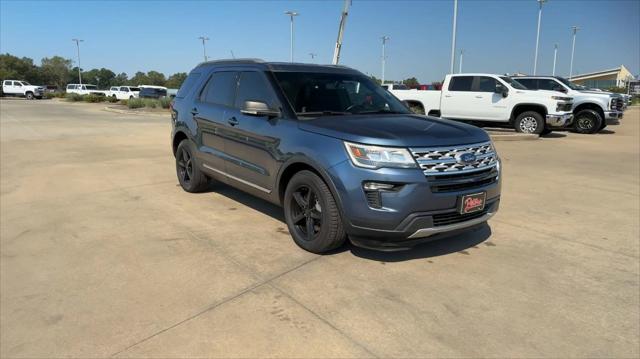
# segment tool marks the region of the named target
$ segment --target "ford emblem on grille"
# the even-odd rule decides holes
[[[468,152],[464,152],[466,153],[462,153],[455,156],[458,163],[465,164],[472,164],[476,162],[477,158],[475,154]]]

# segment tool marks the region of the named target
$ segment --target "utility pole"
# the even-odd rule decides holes
[[[294,42],[294,16],[298,16],[300,14],[294,11],[286,11],[285,14],[290,16],[290,62],[293,62]]]
[[[80,52],[79,43],[85,41],[81,39],[72,39],[72,41],[76,42],[77,48],[78,66],[78,72],[79,80],[79,84],[82,85],[81,70],[80,56]]]
[[[459,67],[459,72],[457,73],[462,73],[463,56],[463,49],[460,50]]]
[[[382,67],[381,80],[381,84],[384,84],[385,80],[385,76],[386,56],[386,42],[391,39],[390,38],[389,36],[383,36],[381,37],[382,43]]]
[[[533,75],[536,75],[537,69],[538,56],[539,42],[540,31],[541,21],[542,9],[543,3],[547,1],[548,0],[537,0],[539,6],[538,21],[537,25],[536,46],[535,51],[534,64]]]
[[[352,0],[344,0],[344,4],[343,9],[341,16],[341,20],[339,26],[338,36],[334,50],[333,61],[332,59],[332,64],[337,65],[339,62],[342,43],[345,28],[348,15],[349,8]]]
[[[197,38],[202,41],[203,51],[204,60],[205,62],[207,61],[206,46],[205,42],[211,39],[205,36],[201,36]]]
[[[554,46],[554,58],[553,63],[552,76],[555,76],[556,67],[557,55],[558,48],[558,44],[556,43]]]
[[[572,26],[571,29],[573,33],[572,48],[570,65],[570,69],[569,80],[572,80],[573,68],[574,54],[575,48],[576,34],[579,29],[581,29],[577,26]]]
[[[455,54],[456,38],[457,20],[457,16],[458,0],[454,0],[454,8],[453,21],[452,42],[451,51],[450,74],[453,74],[454,72]]]

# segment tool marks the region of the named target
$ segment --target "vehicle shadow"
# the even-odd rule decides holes
[[[398,262],[419,259],[431,258],[454,253],[459,253],[465,255],[470,255],[468,249],[475,248],[480,244],[489,239],[492,233],[489,225],[486,223],[473,230],[457,235],[421,244],[406,250],[390,252],[386,252],[373,250],[357,247],[351,244],[346,245],[353,255],[361,258],[384,262]]]
[[[607,135],[614,134],[617,132],[611,130],[605,129],[602,130],[597,133],[599,134],[603,134]]]
[[[565,133],[556,132],[552,132],[544,135],[539,136],[542,138],[562,138],[567,137],[567,134]]]
[[[214,183],[204,192],[209,193],[214,192],[262,213],[282,222],[286,226],[283,209],[269,202],[253,196],[228,185],[220,183]]]

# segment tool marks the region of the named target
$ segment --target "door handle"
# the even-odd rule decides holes
[[[195,116],[196,114],[197,116],[198,112],[197,108],[192,108],[191,110],[191,114]]]
[[[445,95],[445,97],[450,98],[448,97],[452,97],[452,95]]]
[[[228,121],[229,125],[234,126],[238,125],[239,123],[239,122],[235,117],[231,117]]]
[[[477,96],[475,96],[475,98],[479,98],[480,99],[484,97],[479,95]]]

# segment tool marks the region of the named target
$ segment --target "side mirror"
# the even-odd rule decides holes
[[[271,109],[266,103],[259,101],[253,101],[249,100],[244,102],[243,107],[241,110],[241,113],[252,116],[257,116],[262,117],[260,116],[276,117],[280,116],[280,111],[276,109]]]
[[[505,98],[508,96],[508,89],[501,84],[498,84],[493,92],[502,94],[502,97]]]
[[[565,88],[558,86],[553,88],[553,91],[564,92],[562,93],[567,93],[567,90]]]

